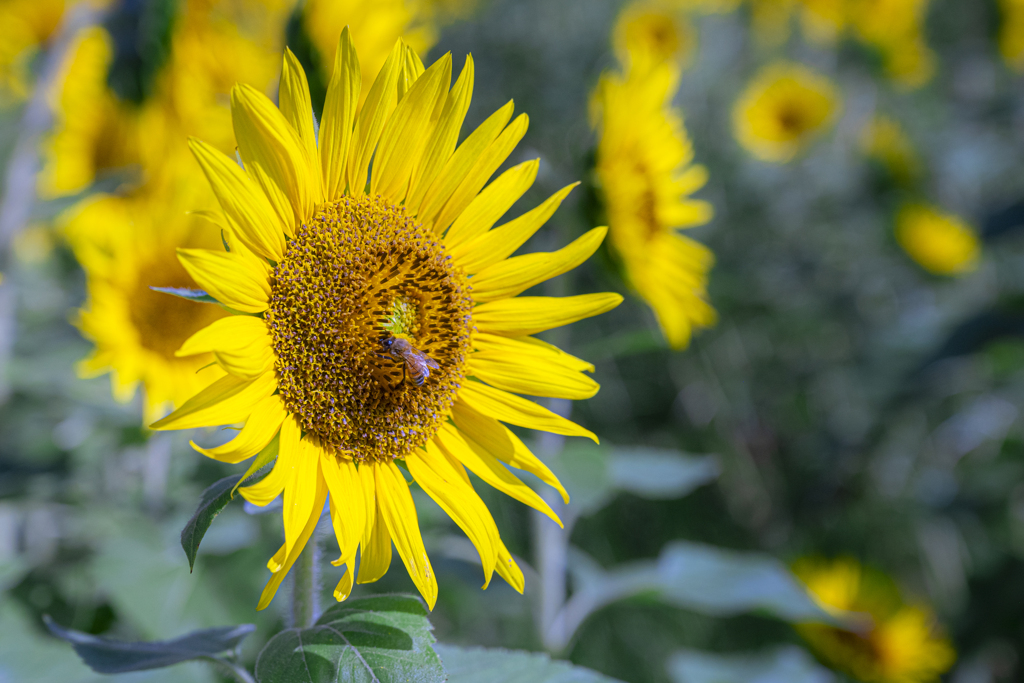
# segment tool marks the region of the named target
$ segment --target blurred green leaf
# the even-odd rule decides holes
[[[609,678],[591,670],[575,666],[568,662],[552,660],[548,655],[541,653],[478,648],[462,648],[450,645],[438,644],[433,647],[440,657],[448,674],[448,683],[616,683],[616,679]]]
[[[577,516],[591,514],[610,502],[618,492],[626,492],[649,499],[667,499],[685,496],[695,489],[716,479],[721,471],[715,455],[691,456],[675,450],[640,447],[610,447],[581,442],[568,444],[551,465],[571,495],[570,510]]]
[[[788,621],[811,621],[835,623],[836,618],[825,612],[803,587],[783,563],[766,554],[725,550],[713,546],[682,541],[677,541],[666,547],[658,560],[658,578],[665,596],[671,602],[696,611],[719,616],[731,615],[751,611],[762,611]]]
[[[254,474],[250,475],[243,481],[243,475],[233,475],[219,480],[203,491],[198,507],[181,532],[181,545],[189,561],[190,571],[194,568],[194,564],[200,543],[215,518],[227,505],[233,499],[234,491],[241,485],[250,485],[262,479],[266,472],[258,471]]]
[[[338,681],[374,683],[402,682],[415,683],[440,683],[446,680],[441,660],[431,647],[435,643],[425,607],[417,597],[403,595],[388,595],[354,599],[334,606],[325,612],[311,628],[285,630],[270,640],[257,659],[255,674],[260,683],[311,683],[325,681]]]
[[[793,645],[774,650],[755,654],[721,655],[691,650],[683,650],[673,654],[667,664],[669,674],[674,683],[829,683],[835,680],[834,675],[819,665],[803,650]]]
[[[213,657],[219,654],[235,650],[243,639],[255,630],[255,626],[250,624],[199,630],[173,640],[146,642],[127,642],[98,637],[82,632],[61,627],[44,615],[44,621],[52,634],[72,644],[75,651],[88,666],[98,673],[112,674],[168,667],[186,661]]]

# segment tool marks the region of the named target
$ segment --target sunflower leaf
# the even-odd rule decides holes
[[[83,662],[98,673],[112,674],[161,668],[191,660],[213,658],[222,653],[234,651],[243,639],[256,629],[252,624],[198,630],[169,641],[131,642],[103,638],[59,626],[48,616],[44,616],[45,624],[52,634],[70,643]]]
[[[617,683],[617,680],[567,662],[554,660],[544,653],[513,651],[499,649],[467,648],[439,644],[433,647],[441,658],[449,677],[447,683],[476,683],[480,681],[500,681],[504,683]]]
[[[192,301],[219,304],[218,301],[203,290],[177,287],[161,287],[151,286],[150,289],[158,292],[172,295]]]
[[[181,544],[189,561],[190,571],[192,571],[200,543],[217,515],[223,510],[232,499],[235,489],[240,485],[252,485],[264,477],[267,472],[256,467],[256,471],[251,470],[243,475],[233,475],[219,480],[203,491],[198,507],[181,532]]]
[[[285,630],[272,638],[258,656],[254,673],[259,683],[310,683],[322,681],[350,681],[354,683],[387,683],[400,681],[414,683],[442,683],[447,679],[440,659],[431,646],[435,643],[425,607],[418,598],[406,595],[384,595],[350,600],[330,607],[310,628]]]
[[[819,665],[803,650],[794,646],[785,646],[773,650],[750,654],[746,653],[725,655],[689,650],[678,651],[669,657],[667,668],[670,678],[677,683],[831,683],[836,680],[833,674]]]

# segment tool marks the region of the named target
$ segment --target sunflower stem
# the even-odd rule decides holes
[[[292,620],[294,628],[304,628],[312,625],[316,620],[318,613],[318,580],[317,571],[319,555],[315,531],[292,567],[293,581],[292,610]]]
[[[568,569],[569,527],[563,529],[539,512],[534,512],[534,531],[537,554],[536,565],[540,577],[538,621],[542,642],[548,651],[557,654],[563,649],[571,634],[565,633],[563,610],[567,597],[567,573]],[[549,461],[561,452],[565,437],[544,432],[539,438],[538,451],[542,458]],[[546,487],[540,492],[543,499],[555,510],[563,506],[559,492]],[[571,411],[571,404],[568,400],[553,399],[548,406],[552,411],[566,417]]]

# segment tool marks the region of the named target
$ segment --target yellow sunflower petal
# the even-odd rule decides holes
[[[413,171],[406,203],[411,207],[419,207],[424,195],[454,151],[471,99],[474,80],[474,63],[471,56],[467,56],[462,73],[449,93],[439,120],[426,147],[420,163]]]
[[[320,189],[317,185],[319,170],[315,178],[310,171],[314,166],[312,160],[308,158],[299,135],[269,98],[251,86],[240,84],[233,88],[231,94],[232,121],[240,155],[246,169],[252,172],[252,167],[258,167],[266,177],[256,177],[269,197],[274,191],[268,188],[267,180],[287,197],[292,208],[294,217],[291,223],[297,225],[311,218],[315,203],[320,199]]]
[[[473,309],[473,320],[479,331],[508,336],[523,336],[562,326],[609,311],[621,303],[623,297],[616,293],[595,293],[568,297],[520,297],[481,304]]]
[[[294,466],[292,459],[295,455],[295,451],[279,451],[277,458],[271,471],[257,483],[247,486],[239,487],[238,491],[246,501],[254,505],[263,507],[271,503],[284,491],[285,485]],[[279,558],[278,569],[284,560],[287,550],[284,546]],[[271,566],[271,571],[278,571]]]
[[[425,72],[425,66],[416,51],[406,44],[403,58],[402,69],[402,73],[398,82],[398,101],[400,102],[406,95],[414,84]]]
[[[360,64],[347,25],[342,32],[336,54],[334,68],[327,92],[319,134],[321,166],[326,200],[331,202],[341,199],[347,184],[345,173],[361,86]]]
[[[270,294],[269,284],[266,271],[235,253],[213,251],[201,249],[186,249],[179,248],[177,252],[180,261],[188,273],[199,286],[223,305],[235,310],[247,313],[259,313],[266,310]]]
[[[273,372],[269,372],[252,380],[228,375],[218,380],[191,398],[168,416],[152,424],[150,428],[156,430],[172,430],[237,423],[243,421],[250,415],[257,404],[276,390],[277,382]]]
[[[431,611],[436,603],[438,589],[435,575],[424,547],[414,503],[407,482],[392,460],[381,463],[374,463],[378,495],[378,506],[389,533],[410,576],[426,602]]]
[[[368,526],[369,538],[361,543],[362,550],[357,583],[362,584],[375,582],[385,575],[391,563],[392,553],[391,538],[378,501],[375,505],[374,520],[372,527]],[[372,465],[367,464],[360,467],[372,473],[374,469]]]
[[[523,358],[509,357],[503,354],[492,354],[484,352],[470,354],[467,366],[467,376],[473,376],[494,387],[515,393],[533,396],[582,400],[590,398],[598,392],[599,386],[593,379],[581,373],[567,368],[556,362],[544,362],[537,358]]]
[[[318,483],[323,480],[320,471],[320,447],[309,440],[301,438],[301,428],[293,415],[284,421],[281,428],[280,453],[285,456],[290,465],[286,473],[284,496],[283,518],[287,552],[290,553],[297,540],[301,535],[305,524],[309,517],[316,495]]]
[[[484,448],[461,433],[453,425],[445,424],[434,437],[435,443],[450,456],[461,463],[486,483],[509,496],[541,512],[562,526],[561,522],[557,515],[541,497],[511,472],[494,456]]]
[[[569,495],[561,483],[551,470],[532,453],[518,437],[499,422],[493,418],[482,415],[462,402],[456,402],[452,411],[452,417],[459,430],[507,465],[530,472],[547,484],[558,490],[567,505],[569,501]]]
[[[553,214],[564,199],[579,183],[577,182],[563,188],[550,197],[545,202],[515,219],[462,244],[451,250],[452,257],[469,273],[475,273],[510,256],[538,230]]]
[[[509,355],[535,357],[549,362],[554,361],[572,370],[592,372],[596,369],[593,364],[566,353],[557,347],[532,337],[510,337],[479,332],[473,336],[473,344],[475,349],[479,351],[504,353]]]
[[[431,131],[439,120],[451,78],[451,57],[450,52],[436,62],[418,78],[400,102],[383,130],[374,160],[374,166],[371,181],[371,194],[380,194],[397,204],[404,200],[413,168],[419,160]]]
[[[420,451],[406,458],[406,464],[415,481],[460,527],[475,546],[480,556],[485,579],[484,588],[489,584],[497,557],[498,530],[485,505],[471,487],[467,487],[434,443],[429,440],[424,451]]]
[[[263,449],[273,438],[283,423],[286,413],[283,404],[278,396],[270,395],[256,404],[245,425],[235,438],[223,445],[208,449],[199,447],[193,440],[189,444],[197,451],[210,458],[229,464],[235,464],[251,457]]]
[[[271,340],[268,335],[264,335],[242,348],[214,352],[214,356],[220,366],[229,373],[241,377],[252,378],[262,374],[272,367],[275,358]]]
[[[267,563],[267,568],[273,573],[277,573],[282,568],[284,563],[287,558],[286,549],[283,544]]]
[[[286,47],[279,90],[280,111],[298,135],[301,144],[305,152],[305,156],[314,188],[319,185],[320,168],[316,134],[313,121],[313,112],[306,75],[300,63],[290,49]],[[314,196],[314,202],[319,202],[319,196]]]
[[[424,193],[423,198],[418,204],[409,204],[415,211],[418,218],[426,225],[432,225],[435,218],[455,191],[466,178],[479,158],[498,136],[511,118],[514,107],[513,101],[509,102],[489,117],[474,130],[455,150]]]
[[[257,255],[277,261],[281,260],[284,250],[284,230],[272,206],[258,186],[249,178],[236,162],[209,145],[194,138],[190,138],[189,145],[221,206],[231,227],[238,239]]]
[[[384,126],[395,105],[397,96],[397,82],[401,74],[404,51],[404,45],[400,39],[396,43],[380,71],[369,92],[356,122],[355,136],[352,142],[346,172],[350,194],[358,196],[364,193],[369,165]]]
[[[175,355],[181,357],[212,352],[216,350],[232,350],[243,349],[262,339],[270,339],[268,328],[264,320],[260,317],[239,315],[221,318],[195,333],[185,341]]]
[[[507,170],[479,193],[458,217],[444,236],[444,243],[449,249],[461,243],[487,232],[534,183],[539,167],[539,159],[533,159],[522,163]]]
[[[496,565],[496,570],[502,578],[518,592],[522,594],[524,590],[525,584],[523,573],[502,541],[499,551],[498,561]]]
[[[332,523],[339,546],[340,552],[339,558],[332,562],[336,567],[354,560],[359,543],[364,534],[366,523],[366,506],[362,484],[355,464],[350,460],[337,458],[325,450],[321,450],[321,469],[330,491]]]
[[[570,436],[583,436],[598,442],[596,435],[571,421],[554,413],[534,402],[478,382],[464,382],[459,394],[459,401],[464,401],[471,409],[505,423],[532,429]]]
[[[484,151],[477,159],[470,171],[452,194],[434,221],[434,231],[440,233],[449,227],[478,194],[497,169],[501,166],[521,140],[528,128],[529,118],[526,114],[520,114]]]
[[[281,583],[311,537],[317,525],[319,518],[327,497],[327,487],[322,478],[317,477],[315,494],[313,500],[312,510],[293,546],[278,572],[274,573],[261,595],[257,610],[262,610],[269,605]]]
[[[597,250],[607,233],[607,227],[599,227],[591,230],[565,247],[557,251],[548,253],[533,253],[500,261],[479,271],[472,279],[474,301],[479,303],[516,296],[530,287],[564,273],[580,265]]]
[[[346,570],[344,574],[337,584],[334,590],[333,595],[337,601],[341,602],[347,599],[351,593],[354,583],[355,565],[354,560],[346,563]]]

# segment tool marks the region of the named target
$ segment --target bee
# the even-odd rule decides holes
[[[403,372],[402,381],[405,381],[407,374],[416,386],[422,386],[429,376],[431,369],[436,370],[440,369],[439,364],[428,356],[417,349],[407,340],[390,336],[381,341],[384,351],[394,359],[403,363]]]

